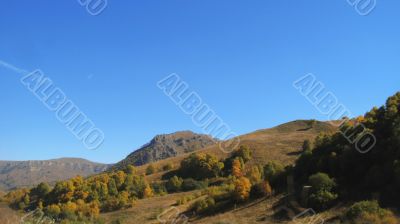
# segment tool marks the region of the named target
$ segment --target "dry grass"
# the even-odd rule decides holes
[[[191,192],[187,192],[183,193],[171,194],[160,197],[155,197],[147,199],[137,201],[133,208],[118,211],[109,213],[105,213],[100,216],[107,223],[111,223],[112,221],[121,220],[125,224],[159,224],[157,217],[165,211],[172,207],[176,207],[180,211],[186,211],[188,207],[191,203],[185,205],[179,206],[176,205],[177,200],[185,196],[192,195],[197,192],[195,191]]]
[[[295,121],[269,129],[260,130],[246,135],[240,136],[241,144],[249,146],[253,152],[253,163],[264,164],[270,161],[279,161],[285,165],[292,164],[298,157],[301,151],[301,147],[305,139],[313,140],[319,133],[331,133],[336,131],[335,127],[326,122],[317,122],[311,127],[311,121]],[[239,207],[235,210],[213,216],[191,219],[190,223],[207,224],[236,224],[265,223],[290,223],[288,219],[281,221],[274,216],[275,212],[274,207],[282,196],[278,196],[266,200],[253,202],[243,207]],[[138,201],[134,208],[117,212],[102,214],[107,224],[114,220],[122,219],[122,223],[131,224],[138,224],[136,223],[149,224],[158,223],[157,216],[167,209],[175,205],[176,201],[183,196],[193,194],[193,192],[174,194],[142,200]],[[155,167],[160,168],[169,163],[173,163],[175,167],[179,167],[180,161],[189,155],[185,154],[174,158],[171,158],[153,163]],[[230,155],[220,150],[219,145],[214,145],[198,151],[201,152],[213,154],[222,159]],[[166,172],[159,172],[147,177],[149,181],[153,181],[160,180],[162,175]],[[139,173],[144,173],[147,166],[138,167]],[[180,211],[186,212],[188,205],[178,207]]]
[[[0,203],[0,223],[3,224],[15,224],[20,223],[20,218],[19,214],[11,209],[4,203]]]
[[[316,122],[311,129],[310,121],[302,120],[287,123],[273,128],[260,130],[245,135],[239,136],[241,145],[248,145],[252,150],[253,154],[253,163],[264,164],[270,161],[278,161],[286,165],[291,164],[296,160],[301,152],[301,148],[305,139],[314,140],[316,136],[322,133],[332,133],[336,131],[336,127],[327,122]],[[216,144],[197,151],[197,152],[201,152],[213,154],[222,159],[228,157],[229,155],[221,150],[218,144]],[[184,154],[177,157],[171,158],[153,163],[155,167],[160,168],[169,163],[173,163],[175,167],[179,167],[180,162],[190,154]],[[148,177],[151,180],[157,180],[162,176],[163,172],[159,172]],[[147,165],[138,167],[138,172],[144,174]]]

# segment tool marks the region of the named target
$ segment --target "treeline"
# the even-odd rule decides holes
[[[66,181],[58,182],[52,189],[47,183],[40,183],[37,187],[30,189],[22,189],[11,192],[4,196],[4,200],[9,203],[10,206],[15,209],[27,211],[39,210],[43,211],[46,216],[55,220],[86,221],[96,222],[100,212],[112,211],[133,206],[136,200],[153,196],[153,189],[143,176],[137,174],[134,166],[128,166],[126,170],[101,174],[85,179],[79,176]]]
[[[363,116],[350,120],[345,121],[340,127],[341,132],[331,135],[322,135],[317,137],[312,147],[306,142],[304,151],[296,162],[293,173],[298,187],[298,192],[304,191],[303,186],[308,185],[312,187],[307,205],[319,210],[327,209],[339,202],[367,200],[371,201],[358,204],[353,209],[358,211],[359,215],[364,217],[364,223],[397,223],[388,211],[378,209],[378,202],[384,206],[393,206],[399,208],[400,202],[400,92],[387,99],[386,105],[379,108],[374,108]],[[351,139],[358,139],[362,134],[357,129],[361,126],[376,137],[376,145],[369,151],[365,153],[359,152],[351,142],[346,138],[344,133],[354,133]],[[350,215],[353,219],[355,215]]]
[[[294,176],[295,192],[305,207],[311,207],[318,211],[326,210],[341,202],[361,201],[350,208],[344,218],[354,223],[360,219],[366,221],[360,223],[397,223],[392,213],[378,205],[400,207],[400,92],[388,99],[385,106],[374,108],[364,116],[344,122],[340,127],[342,132],[356,133],[351,137],[356,139],[361,133],[356,130],[361,124],[376,137],[377,142],[374,148],[366,153],[360,153],[348,139],[341,132],[331,135],[322,135],[317,137],[314,142],[304,141],[303,152],[294,165],[285,167],[276,161],[257,165],[249,162],[252,158],[252,149],[242,146],[225,159],[219,159],[211,154],[194,153],[182,160],[176,171],[171,163],[158,168],[153,164],[147,165],[146,176],[161,171],[166,172],[160,180],[149,183],[144,175],[139,175],[134,166],[128,166],[124,169],[101,174],[85,179],[78,177],[59,182],[52,188],[43,182],[33,189],[21,189],[9,193],[2,198],[13,208],[26,211],[38,209],[44,212],[46,216],[56,219],[64,220],[96,222],[100,212],[108,212],[133,206],[136,200],[166,194],[185,191],[202,190],[200,194],[181,199],[176,203],[181,204],[194,200],[191,207],[192,211],[201,215],[209,214],[231,208],[236,204],[244,203],[252,199],[269,196],[276,192],[286,192],[288,177]]]
[[[246,202],[252,199],[269,196],[273,194],[273,186],[280,187],[284,182],[287,171],[281,164],[274,162],[270,162],[265,165],[251,165],[248,163],[252,158],[252,154],[251,149],[245,146],[241,146],[238,150],[232,153],[227,159],[219,160],[214,155],[199,153],[195,153],[186,158],[182,161],[179,169],[166,175],[176,174],[168,180],[169,185],[174,186],[175,190],[179,191],[180,186],[184,186],[185,181],[190,180],[202,183],[206,181],[209,187],[204,189],[201,194],[203,198],[192,203],[191,210],[197,214],[202,215],[210,214],[231,208],[238,204]],[[180,199],[178,203],[181,204],[199,197],[199,194],[192,197]]]
[[[148,165],[146,172],[147,176],[159,171],[167,171],[168,178],[150,183],[146,179],[146,175],[139,175],[134,166],[127,166],[124,170],[114,171],[93,176],[85,179],[79,176],[66,181],[59,182],[52,188],[44,182],[31,189],[21,189],[10,192],[2,198],[14,209],[25,211],[31,211],[39,209],[47,217],[67,223],[71,221],[84,221],[97,222],[100,212],[107,212],[132,207],[137,200],[145,198],[179,192],[198,190],[204,190],[200,195],[207,195],[207,199],[194,203],[193,210],[199,213],[209,212],[221,205],[225,204],[246,202],[251,197],[260,197],[273,194],[271,184],[277,186],[282,183],[280,176],[285,172],[283,166],[277,163],[269,163],[264,166],[252,166],[246,165],[251,159],[251,150],[245,146],[241,146],[239,150],[235,151],[227,159],[219,160],[214,155],[199,153],[193,153],[182,161],[178,170],[173,170],[171,163],[158,168],[153,164]],[[182,199],[178,203],[185,203],[200,196]]]

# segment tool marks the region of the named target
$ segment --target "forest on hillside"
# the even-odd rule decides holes
[[[119,170],[115,170],[85,178],[78,176],[69,180],[57,182],[53,188],[47,182],[30,189],[19,189],[3,195],[1,199],[13,209],[26,212],[34,210],[38,210],[46,216],[62,223],[77,223],[81,222],[102,223],[99,214],[134,207],[138,200],[183,192],[194,192],[189,196],[178,199],[177,204],[191,204],[185,213],[189,218],[214,215],[261,198],[269,198],[277,195],[293,193],[293,197],[301,203],[303,207],[309,207],[321,213],[341,204],[351,204],[339,219],[343,222],[354,223],[372,223],[393,224],[398,223],[395,214],[400,205],[400,92],[388,98],[384,106],[374,108],[363,116],[352,119],[344,119],[341,123],[339,131],[333,134],[322,134],[313,141],[305,140],[301,154],[294,164],[285,166],[278,161],[271,161],[264,164],[253,163],[252,149],[244,144],[224,159],[220,159],[214,155],[206,153],[193,153],[183,159],[178,166],[169,163],[160,167],[155,164],[146,165],[145,173],[139,173],[136,167],[129,165]],[[377,138],[376,144],[371,150],[361,154],[343,133],[351,132],[354,139],[359,138],[366,130]],[[294,192],[288,192],[288,178],[294,178]],[[157,179],[149,179],[149,177],[160,172],[164,173]],[[366,128],[363,132],[357,131],[361,124]]]

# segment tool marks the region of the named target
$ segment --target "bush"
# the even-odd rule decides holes
[[[172,193],[179,192],[181,189],[183,182],[182,178],[180,178],[176,176],[173,177],[167,181],[166,186],[167,191],[170,193]]]
[[[227,201],[232,201],[232,193],[234,192],[235,186],[232,184],[224,184],[220,186],[214,186],[209,188],[202,193],[209,196],[213,198],[216,202],[224,201],[229,200]]]
[[[305,140],[303,143],[302,148],[303,152],[312,150],[312,144],[310,140]]]
[[[182,190],[185,191],[190,191],[194,190],[203,189],[209,186],[207,181],[197,181],[193,179],[190,178],[188,179],[183,180],[182,186]]]
[[[356,203],[354,205],[350,207],[348,211],[346,213],[346,219],[352,223],[358,224],[359,223],[363,223],[386,224],[396,224],[398,223],[395,217],[391,211],[384,209],[382,209],[379,205],[377,201],[364,201]]]
[[[150,175],[155,173],[156,172],[156,168],[151,164],[147,166],[146,171],[146,175]]]
[[[245,163],[251,160],[252,156],[252,153],[249,147],[247,146],[243,146],[242,144],[238,150],[233,153],[232,158],[238,157],[242,158]]]
[[[153,190],[155,194],[160,195],[165,195],[167,192],[167,190],[164,184],[159,182],[153,182],[151,185],[151,187]]]
[[[275,188],[280,187],[278,186],[283,185],[280,183],[285,183],[284,177],[284,173],[285,171],[284,167],[281,163],[273,161],[269,162],[264,166],[264,179],[271,183],[271,185]]]
[[[193,195],[186,195],[188,196],[184,196],[177,200],[176,204],[178,205],[182,205],[186,204],[191,201],[195,199],[196,197]]]
[[[318,173],[309,177],[309,183],[312,187],[313,192],[326,191],[330,192],[336,185],[335,181],[328,176],[327,174],[323,173]]]
[[[250,196],[253,198],[259,198],[269,196],[273,195],[272,194],[272,189],[270,185],[267,181],[265,181],[260,183],[259,183],[252,186],[251,189]]]
[[[316,210],[324,210],[328,208],[333,205],[334,201],[337,199],[338,195],[328,191],[322,190],[315,193],[311,194],[309,199],[309,203],[312,208]]]
[[[195,202],[192,206],[192,208],[196,213],[201,214],[212,212],[214,211],[215,205],[216,204],[214,199],[212,197],[208,197],[205,199],[199,200]]]
[[[168,171],[173,169],[174,167],[172,163],[169,163],[167,164],[162,167],[163,171]]]
[[[54,219],[57,219],[61,212],[61,210],[59,206],[57,205],[51,205],[47,207],[46,207],[45,211],[46,215]]]

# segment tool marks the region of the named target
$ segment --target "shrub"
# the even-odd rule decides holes
[[[178,199],[176,204],[178,205],[182,205],[186,204],[191,201],[195,199],[196,197],[193,195],[186,195],[188,196],[184,196],[179,199]]]
[[[155,173],[156,172],[156,168],[151,164],[147,166],[146,171],[146,175],[150,175]]]
[[[338,195],[328,191],[322,190],[315,193],[311,194],[309,200],[310,206],[316,210],[324,210],[332,206],[333,202],[337,199]]]
[[[167,191],[170,193],[179,192],[181,189],[183,181],[182,178],[180,178],[176,176],[173,177],[167,181],[166,186]]]
[[[391,211],[384,209],[380,207],[377,201],[363,201],[356,203],[350,207],[346,213],[346,219],[352,223],[358,224],[364,223],[385,224],[396,224],[398,223],[394,215]]]
[[[169,163],[167,164],[162,167],[163,171],[168,171],[173,169],[174,167],[172,163]]]
[[[167,190],[164,184],[160,182],[155,182],[151,184],[151,188],[152,188],[155,194],[161,195],[165,195],[167,192]]]
[[[192,206],[192,208],[196,213],[201,214],[208,213],[214,211],[215,205],[216,204],[214,199],[211,197],[207,197],[206,199],[202,199],[195,202]]]
[[[305,140],[303,143],[302,148],[303,152],[312,150],[312,144],[310,140]]]
[[[273,161],[269,161],[264,167],[264,179],[268,181],[275,187],[280,183],[285,170],[284,169],[283,165],[278,162]]]
[[[318,173],[309,177],[309,183],[312,187],[314,192],[325,191],[326,191],[330,192],[336,185],[335,181],[328,176],[327,174],[323,173]]]
[[[257,166],[253,166],[247,174],[247,175],[250,180],[252,184],[256,184],[261,182],[262,181],[263,171],[262,173],[262,168],[261,168]]]
[[[253,198],[259,198],[269,196],[273,195],[272,194],[272,189],[270,185],[267,181],[265,181],[260,183],[259,183],[252,186],[251,189],[250,196]]]
[[[249,147],[247,146],[243,146],[242,144],[238,150],[234,152],[232,158],[238,157],[242,158],[245,163],[251,160],[252,156],[252,153]]]
[[[190,178],[188,179],[183,180],[182,186],[182,190],[185,191],[190,191],[194,190],[203,189],[207,187],[208,186],[208,182],[206,181],[197,181],[193,179]]]
[[[45,210],[46,215],[54,219],[57,219],[61,212],[61,210],[59,206],[57,205],[49,205],[51,206],[47,206]]]
[[[232,201],[232,195],[234,191],[235,187],[234,184],[224,184],[220,186],[214,186],[209,188],[202,193],[209,196],[213,198],[216,202],[227,201]]]

